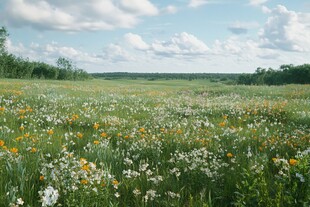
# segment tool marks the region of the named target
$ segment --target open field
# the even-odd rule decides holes
[[[166,206],[310,206],[310,85],[264,86],[231,86],[199,80],[195,81],[95,80],[82,82],[13,80],[1,79],[0,84],[0,206]]]

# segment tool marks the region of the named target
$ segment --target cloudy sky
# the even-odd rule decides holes
[[[254,72],[257,67],[267,67],[278,68],[282,64],[301,64],[310,62],[310,0],[304,0],[169,0],[33,0],[0,0],[0,26],[5,26],[10,34],[7,47],[10,52],[33,60],[42,61],[54,64],[59,56],[70,58],[79,67],[91,72],[202,72],[209,73]]]

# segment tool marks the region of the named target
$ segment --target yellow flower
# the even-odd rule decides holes
[[[79,182],[82,182],[80,183],[84,185],[88,184],[88,181],[84,179]]]
[[[102,137],[107,137],[107,133],[103,132],[99,135]]]
[[[97,141],[96,139],[94,142],[95,145],[98,145],[99,143],[98,139]]]
[[[224,122],[223,122],[219,123],[220,128],[221,127],[223,127],[227,124]]]
[[[139,131],[140,132],[142,133],[146,131],[145,130],[144,128],[140,128]]]
[[[28,138],[30,136],[29,133],[25,133],[24,136],[26,138]]]
[[[83,134],[79,132],[76,134],[77,137],[81,139],[82,137],[83,139]]]
[[[5,107],[0,107],[0,111],[5,111]]]
[[[51,129],[50,128],[47,132],[48,135],[53,135],[54,133],[55,132]]]
[[[118,185],[120,183],[116,180],[113,180],[112,183],[114,185]]]
[[[25,114],[26,110],[22,109],[20,109],[19,112],[19,114]]]
[[[182,130],[180,129],[179,129],[175,132],[178,134],[182,134]]]
[[[24,138],[21,136],[20,136],[16,138],[15,137],[16,141],[20,141]]]
[[[83,165],[82,168],[82,170],[87,171],[89,172],[90,170],[89,169],[89,165]]]
[[[0,140],[0,147],[4,146],[5,142],[2,140]]]
[[[32,154],[33,153],[37,152],[37,149],[33,147],[31,150]]]
[[[10,149],[10,152],[15,153],[15,154],[18,153],[18,149],[14,147]]]
[[[298,161],[295,159],[290,159],[289,162],[290,165],[292,166],[296,165]]]
[[[100,125],[97,123],[96,122],[93,126],[93,127],[96,131],[98,129]]]
[[[22,131],[25,129],[23,125],[19,127],[19,130]]]
[[[233,156],[233,154],[229,152],[229,154],[228,152],[226,156],[229,158],[232,158]]]
[[[273,157],[272,160],[274,162],[275,162],[279,159],[274,157]]]
[[[42,174],[39,178],[40,181],[43,181],[44,180],[44,176]]]
[[[226,120],[228,117],[227,115],[224,115],[223,118],[224,119]]]

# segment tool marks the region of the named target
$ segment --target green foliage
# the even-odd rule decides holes
[[[261,68],[257,68],[257,69],[254,74],[243,74],[239,76],[238,80],[238,84],[253,85],[273,85],[296,84],[310,84],[310,64],[304,64],[302,65],[295,66],[291,65],[281,65],[279,69],[277,70],[270,68],[268,70]]]
[[[15,55],[7,53],[5,46],[6,38],[9,36],[6,30],[3,26],[0,30],[0,78],[28,79],[41,79],[64,80],[83,80],[90,79],[90,77],[86,71],[80,69],[73,65],[71,60],[61,57],[57,60],[57,67],[43,62],[31,61],[27,58],[17,57]]]

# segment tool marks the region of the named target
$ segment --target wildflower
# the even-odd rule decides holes
[[[182,134],[182,130],[180,129],[179,129],[175,132],[178,134]]]
[[[93,127],[96,131],[98,129],[100,125],[97,123],[96,122],[93,126]]]
[[[14,147],[10,149],[10,152],[15,153],[15,154],[18,153],[18,149]]]
[[[127,135],[123,137],[126,139],[128,139],[130,137]]]
[[[116,179],[112,181],[113,186],[114,185],[118,185],[119,183]]]
[[[232,158],[233,156],[233,154],[229,152],[229,154],[228,152],[226,156],[229,158]]]
[[[33,147],[31,149],[32,154],[33,153],[37,152],[37,149]]]
[[[81,139],[82,137],[83,139],[83,134],[79,132],[76,134],[77,137]]]
[[[53,135],[54,133],[53,129],[49,129],[47,132],[48,135]]]
[[[28,138],[30,136],[29,133],[25,133],[24,136],[26,138]]]
[[[56,204],[59,196],[59,194],[58,190],[53,188],[52,186],[48,186],[43,192],[41,190],[39,193],[41,196],[42,206],[46,207],[47,206],[52,206]]]
[[[0,147],[4,146],[5,142],[2,140],[0,140]]]
[[[140,127],[139,132],[144,133],[145,132],[145,128],[141,128]]]
[[[45,179],[43,175],[42,174],[39,178],[40,181],[43,181]]]
[[[22,114],[20,115],[25,114],[26,110],[22,109],[19,110],[19,114]]]
[[[98,139],[97,141],[96,139],[93,143],[96,145],[100,144],[99,143]]]
[[[5,107],[0,107],[0,111],[5,111]]]
[[[223,127],[227,124],[224,122],[220,122],[219,125],[221,127]]]
[[[88,181],[85,179],[83,179],[79,182],[82,182],[80,183],[84,185],[88,184]]]
[[[102,137],[107,137],[107,134],[104,132],[103,132],[99,135]]]
[[[228,117],[227,115],[224,115],[223,118],[224,119],[226,120]]]
[[[17,141],[20,141],[24,138],[22,136],[20,136],[14,139]]]
[[[290,158],[289,163],[291,166],[295,166],[297,164],[297,160],[295,159],[291,159]]]
[[[23,125],[19,127],[19,130],[22,131],[25,129]]]
[[[17,205],[23,205],[24,203],[23,199],[22,198],[18,198],[17,201]]]
[[[82,170],[89,172],[90,170],[89,169],[89,165],[83,165],[82,168]]]
[[[87,164],[87,160],[84,158],[80,158],[80,164],[83,165]]]
[[[274,157],[273,157],[272,160],[274,162],[275,162],[279,159]]]
[[[116,198],[120,197],[120,194],[117,192],[114,194]]]

